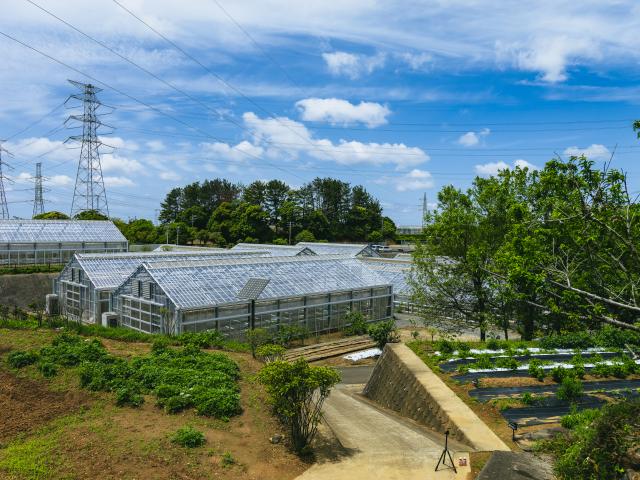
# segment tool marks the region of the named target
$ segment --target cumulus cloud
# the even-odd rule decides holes
[[[103,176],[104,183],[106,187],[132,187],[136,185],[132,180],[126,177],[118,176]]]
[[[180,180],[181,176],[175,172],[171,171],[162,171],[159,173],[159,177],[163,180],[173,181],[177,181]]]
[[[103,172],[111,172],[118,171],[124,173],[140,173],[144,171],[143,165],[137,160],[128,158],[115,153],[106,153],[101,155],[100,159]]]
[[[538,170],[539,168],[535,165],[523,159],[517,159],[511,164],[501,161],[475,165],[474,169],[476,174],[482,176],[496,176],[501,170],[510,169],[514,169],[518,167],[522,169],[526,168],[530,170]]]
[[[480,142],[482,137],[487,137],[490,133],[490,129],[485,128],[478,132],[470,131],[462,135],[458,139],[458,143],[466,147],[470,147],[478,145]]]
[[[216,142],[212,143],[204,142],[200,144],[201,150],[205,157],[213,159],[223,159],[235,162],[243,162],[250,161],[255,157],[259,157],[263,152],[263,148],[255,145],[245,140],[233,146],[220,142]]]
[[[433,178],[430,172],[418,169],[412,169],[410,172],[403,176],[394,180],[396,190],[400,192],[418,190],[422,190],[432,188],[434,184]]]
[[[296,107],[300,110],[302,119],[306,121],[318,121],[327,122],[333,124],[346,124],[361,123],[366,125],[371,128],[387,123],[387,117],[391,112],[387,106],[372,102],[361,102],[358,104],[353,104],[346,100],[334,98],[307,98],[297,102]]]
[[[375,70],[384,66],[386,58],[384,54],[380,53],[371,56],[339,51],[328,53],[323,53],[322,56],[331,74],[337,76],[345,76],[352,79],[356,79],[364,75],[370,74]]]
[[[593,144],[589,146],[584,148],[580,148],[576,146],[569,147],[564,150],[564,154],[568,156],[574,156],[578,157],[584,155],[586,158],[594,160],[601,160],[610,158],[611,153],[607,147],[601,144]]]
[[[398,55],[398,57],[411,67],[411,69],[416,70],[420,70],[426,65],[433,61],[433,55],[427,52],[413,53],[405,52]]]
[[[341,139],[337,142],[327,139],[321,139],[315,138],[305,125],[285,117],[262,119],[252,112],[248,112],[243,115],[244,122],[254,135],[254,143],[263,146],[268,157],[281,159],[285,155],[292,159],[298,158],[302,155],[325,161],[333,161],[342,165],[365,164],[377,165],[388,164],[394,164],[399,168],[406,168],[419,165],[429,160],[429,155],[418,147],[410,147],[402,143],[379,143],[373,142],[365,143],[358,141]]]

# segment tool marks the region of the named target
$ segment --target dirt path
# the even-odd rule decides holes
[[[296,480],[347,480],[381,478],[386,480],[437,479],[452,479],[465,477],[457,477],[451,470],[433,472],[443,448],[443,437],[413,425],[408,421],[373,406],[367,401],[359,397],[358,392],[362,391],[362,385],[341,385],[334,389],[324,406],[325,422],[330,426],[342,445],[350,455],[343,457],[340,461],[320,463],[315,465],[300,476]],[[454,460],[457,464],[458,455],[454,454]]]

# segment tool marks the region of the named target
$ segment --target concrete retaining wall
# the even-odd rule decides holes
[[[57,277],[60,273],[36,273],[32,274],[14,274],[0,275],[0,304],[6,305],[10,307],[16,305],[22,308],[26,308],[31,303],[36,302],[44,307],[45,299],[45,295],[52,292],[52,280]]]
[[[442,433],[448,429],[452,437],[477,451],[510,450],[507,446],[465,403],[404,344],[387,344],[373,371],[371,377],[364,390],[364,395],[382,405]]]

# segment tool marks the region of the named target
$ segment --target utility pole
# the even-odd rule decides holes
[[[425,192],[423,196],[422,215],[422,228],[424,232],[424,230],[426,222],[426,216],[428,212],[428,208],[426,192]]]
[[[176,245],[179,245],[179,233],[180,227],[178,227],[180,226],[176,227]]]
[[[2,155],[3,152],[12,157],[11,153],[4,149],[0,142],[0,219],[10,219],[6,197],[4,185],[4,181],[6,180],[12,184],[12,180],[5,176],[4,171],[6,170],[2,167],[13,168],[3,160]]]
[[[32,218],[36,216],[44,213],[43,187],[42,173],[41,171],[42,163],[38,162],[36,165],[35,188],[35,193]]]
[[[289,232],[289,239],[288,244],[291,245],[292,229],[292,221],[290,221],[288,222]]]
[[[109,217],[109,211],[101,166],[99,149],[103,144],[98,135],[97,129],[104,125],[96,112],[103,105],[97,98],[96,94],[103,90],[93,85],[70,80],[68,81],[82,92],[70,95],[67,101],[71,99],[79,100],[83,106],[83,115],[69,115],[67,122],[71,120],[81,123],[82,131],[81,135],[70,136],[68,140],[81,142],[80,155],[71,210],[71,217],[86,210],[94,210]]]

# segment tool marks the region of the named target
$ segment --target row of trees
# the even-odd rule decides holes
[[[223,246],[240,242],[269,242],[285,244],[290,242],[323,240],[332,241],[352,241],[377,243],[395,238],[395,224],[389,217],[383,217],[380,203],[360,185],[352,186],[348,183],[332,178],[318,178],[298,189],[293,189],[280,180],[256,181],[247,186],[232,183],[225,179],[216,178],[172,189],[161,204],[159,219],[161,224],[157,227],[148,219],[136,219],[126,222],[119,219],[112,219],[131,243],[186,243],[214,244]],[[94,210],[77,214],[76,219],[98,220],[107,218]],[[70,218],[59,212],[48,212],[34,218],[53,219]]]
[[[362,241],[379,242],[385,239],[393,239],[395,235],[395,225],[392,220],[382,215],[382,209],[378,201],[361,186],[354,186],[333,178],[318,178],[298,189],[293,189],[280,180],[256,181],[247,186],[232,183],[223,179],[207,180],[172,189],[161,204],[159,235],[168,234],[172,238],[179,227],[184,236],[183,241],[195,240],[223,245],[240,241],[288,243],[288,239],[300,241],[324,240],[333,241]]]
[[[416,265],[412,280],[415,298],[422,304],[431,306],[424,318],[445,320],[439,326],[451,329],[479,328],[483,339],[490,324],[498,324],[508,336],[509,322],[513,320],[525,339],[531,339],[539,331],[568,331],[596,327],[603,322],[640,331],[637,321],[640,310],[638,298],[640,283],[640,207],[628,189],[625,173],[607,166],[598,170],[591,161],[581,156],[568,161],[552,160],[540,171],[530,171],[526,169],[505,170],[490,178],[477,178],[466,192],[448,185],[439,192],[437,210],[428,215],[424,242],[416,251]]]

